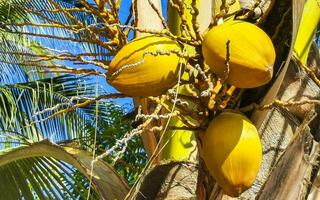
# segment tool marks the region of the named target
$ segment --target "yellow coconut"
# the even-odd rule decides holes
[[[177,56],[179,55],[172,52],[180,51],[180,47],[178,43],[166,37],[156,36],[148,36],[139,38],[132,41],[126,45],[117,53],[112,61],[111,61],[107,75],[109,84],[110,84],[122,93],[132,96],[157,96],[163,94],[166,90],[174,85],[177,81],[180,67],[179,62],[183,60]],[[151,55],[158,53],[158,55]],[[171,53],[169,54],[162,54],[164,53]]]
[[[260,167],[262,159],[262,148],[259,136],[256,127],[243,115],[239,113],[228,112],[224,112],[213,119],[202,138],[202,148],[203,158],[209,171],[214,177],[223,190],[227,195],[235,197],[240,195],[244,191],[250,187],[254,181]]]
[[[254,88],[266,84],[271,80],[273,73],[273,67],[275,60],[275,51],[272,42],[266,33],[258,27],[250,23],[237,20],[229,21],[214,27],[205,34],[202,46],[204,60],[210,67],[213,72],[222,78],[227,78],[226,82],[240,88]],[[229,74],[225,74],[228,71],[225,63],[227,56],[227,43],[229,40],[229,51],[230,55],[229,68]]]

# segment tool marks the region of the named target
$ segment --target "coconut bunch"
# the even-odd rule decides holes
[[[273,66],[275,59],[275,51],[271,39],[257,26],[247,22],[237,20],[233,20],[211,28],[205,35],[202,45],[203,58],[206,64],[208,64],[213,75],[218,77],[226,83],[234,86],[238,88],[252,88],[264,85],[271,80],[273,73]],[[179,65],[184,66],[189,55],[183,55],[182,44],[181,46],[175,41],[167,37],[152,35],[141,38],[135,39],[123,47],[115,56],[110,64],[107,76],[110,84],[123,93],[132,96],[140,96],[144,97],[153,96],[158,96],[163,94],[178,82]]]
[[[241,10],[238,1],[226,7],[222,4],[216,12],[216,16],[210,26],[201,32],[195,18],[188,9],[179,10],[179,3],[169,6],[169,21],[165,28],[169,28],[170,34],[166,33],[167,29],[160,34],[151,33],[146,36],[135,39],[123,47],[115,56],[111,62],[107,76],[107,81],[118,90],[127,95],[142,99],[148,99],[163,106],[160,112],[157,123],[153,124],[152,134],[163,131],[154,139],[159,146],[160,161],[197,161],[196,149],[199,148],[200,156],[204,161],[207,169],[227,195],[235,197],[239,196],[252,185],[259,171],[262,159],[262,146],[257,128],[239,108],[239,104],[243,90],[260,87],[269,83],[274,77],[274,66],[276,58],[276,51],[271,39],[258,25],[248,21],[246,14],[234,16],[229,14]],[[301,56],[301,48],[309,45],[305,39],[297,39],[296,52]],[[298,38],[303,34],[310,35],[314,28],[307,33],[303,24],[298,34]],[[151,105],[144,101],[144,111]],[[197,7],[190,1],[193,10],[198,12]],[[309,22],[305,18],[310,12],[306,11],[302,19]],[[302,57],[303,61],[305,58],[305,51]],[[193,18],[187,22],[186,18]]]
[[[170,115],[170,119],[161,119],[159,123],[164,125],[168,123],[169,127],[163,134],[160,142],[162,160],[196,160],[196,155],[193,154],[197,144],[196,137],[200,135],[201,156],[204,160],[209,171],[223,189],[225,193],[231,196],[238,196],[252,185],[259,170],[262,158],[262,148],[257,130],[247,117],[238,111],[234,111],[237,105],[237,100],[241,95],[240,90],[247,88],[255,88],[266,84],[273,78],[273,67],[275,60],[275,49],[269,36],[257,25],[241,20],[230,18],[223,23],[215,24],[200,34],[193,28],[191,32],[178,28],[172,24],[168,24],[175,34],[176,38],[155,34],[151,34],[135,39],[124,46],[114,57],[109,66],[107,77],[108,83],[124,94],[134,97],[154,99],[164,97],[157,102],[163,104],[162,115]],[[182,20],[179,26],[193,27],[191,22],[184,24]],[[176,17],[178,13],[170,12]],[[183,37],[189,40],[178,40]]]

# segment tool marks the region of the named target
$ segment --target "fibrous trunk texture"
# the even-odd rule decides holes
[[[149,169],[149,171],[145,177],[143,182],[138,193],[137,200],[155,199],[156,200],[164,199],[173,200],[178,200],[183,199],[188,200],[197,199],[197,193],[196,195],[197,186],[198,172],[198,168],[195,163],[181,162],[170,162],[172,163],[158,165],[153,168]]]

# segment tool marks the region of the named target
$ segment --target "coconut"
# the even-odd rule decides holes
[[[221,25],[215,26],[205,34],[202,46],[203,56],[205,61],[214,73],[223,79],[228,83],[240,88],[254,88],[266,84],[271,80],[273,73],[273,67],[275,60],[275,50],[271,40],[265,32],[257,26],[247,22],[236,20],[223,23]],[[229,66],[225,63],[228,61]]]
[[[110,84],[122,93],[132,96],[141,96],[145,97],[150,96],[157,96],[163,94],[168,89],[177,83],[179,71],[181,68],[180,62],[184,60],[177,55],[182,50],[177,42],[166,37],[158,36],[152,36],[148,36],[136,39],[125,45],[115,56],[111,62],[107,74],[108,83]]]
[[[257,129],[250,121],[250,120],[240,113],[228,112],[223,112],[212,120],[202,138],[202,156],[209,171],[213,176],[226,194],[233,197],[237,197],[238,196],[252,185],[259,170],[262,159],[262,147]]]

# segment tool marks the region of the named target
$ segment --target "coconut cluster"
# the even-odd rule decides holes
[[[275,51],[271,40],[265,32],[253,24],[241,21],[234,20],[215,26],[206,33],[202,45],[202,49],[204,60],[210,67],[211,71],[226,82],[239,88],[254,88],[266,84],[271,80],[273,73],[273,65],[275,61]],[[116,54],[109,67],[108,76],[108,82],[122,93],[132,96],[158,96],[177,83],[179,70],[179,65],[185,59],[179,58],[176,52],[181,52],[181,48],[177,42],[169,38],[161,36],[147,36],[145,37],[136,39],[127,44]]]
[[[205,33],[202,45],[202,55],[206,64],[210,67],[210,71],[224,82],[239,88],[252,88],[261,86],[269,82],[273,75],[273,67],[276,55],[272,42],[266,33],[258,27],[248,22],[234,20],[215,26]],[[259,170],[262,158],[262,149],[258,131],[249,119],[242,114],[228,111],[220,114],[212,120],[204,134],[201,148],[202,156],[209,171],[214,177],[225,193],[231,196],[238,196],[251,186]],[[136,97],[158,96],[165,93],[168,89],[175,85],[186,61],[178,53],[183,51],[177,42],[167,37],[153,35],[136,39],[124,46],[115,56],[110,64],[107,79],[109,83],[122,93]]]

